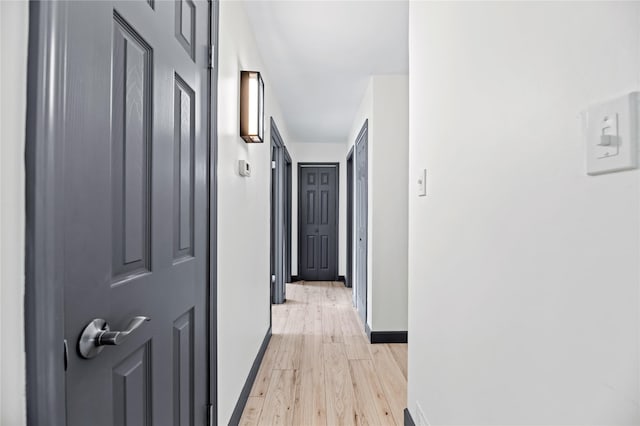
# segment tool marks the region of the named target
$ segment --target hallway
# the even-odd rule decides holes
[[[403,425],[403,410],[406,406],[407,374],[407,344],[369,344],[360,321],[352,305],[352,291],[338,282],[299,282],[287,285],[287,303],[273,306],[273,334],[243,414],[240,425],[321,425],[354,424]]]

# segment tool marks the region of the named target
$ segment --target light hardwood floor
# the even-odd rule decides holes
[[[369,344],[361,322],[352,306],[352,292],[341,283],[327,282],[300,282],[287,285],[287,303],[273,306],[273,334],[239,425],[290,425],[301,426],[324,425],[403,425],[403,411],[406,406],[407,374],[407,344]]]

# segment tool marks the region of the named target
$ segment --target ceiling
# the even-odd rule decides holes
[[[349,1],[263,0],[244,2],[267,73],[265,77],[277,95],[291,138],[296,142],[346,142],[371,75],[408,73],[408,1],[395,1],[353,0]]]

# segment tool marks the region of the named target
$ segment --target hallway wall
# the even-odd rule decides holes
[[[368,118],[368,165],[369,179],[368,244],[367,321],[372,331],[406,331],[408,326],[407,278],[408,222],[408,159],[409,99],[407,75],[372,75],[350,133],[349,146],[353,146],[364,123]]]
[[[590,104],[640,89],[640,3],[565,3],[410,2],[410,182],[414,182],[421,168],[428,168],[427,197],[418,198],[412,184],[409,200],[409,407],[416,423],[421,425],[418,403],[431,424],[555,424],[607,425],[640,424],[639,351],[640,172],[636,170],[593,177],[585,175],[585,150],[579,113]]]
[[[343,143],[316,143],[294,142],[286,144],[293,161],[292,186],[292,275],[298,275],[298,163],[311,162],[316,162],[339,163],[339,240],[339,266],[338,264],[339,275],[345,275],[346,271],[346,165],[347,145]]]
[[[287,128],[256,45],[253,31],[249,25],[242,2],[222,1],[220,6],[218,124],[219,128],[218,155],[218,374],[219,424],[227,424],[270,324],[270,178],[271,174],[269,117],[273,116],[285,143],[289,141]],[[239,136],[239,78],[241,69],[262,71],[265,84],[265,140],[263,144],[246,144]],[[238,175],[238,163],[240,159],[248,160],[252,168],[251,177],[245,178]]]
[[[24,159],[27,79],[28,19],[28,1],[1,1],[0,6],[0,49],[2,53],[0,87],[0,127],[1,131],[0,160],[0,378],[0,424],[16,426],[26,425],[26,388],[24,330],[24,299],[25,279],[24,275],[25,221],[25,174]]]

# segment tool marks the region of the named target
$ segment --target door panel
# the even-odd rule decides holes
[[[195,173],[194,167],[195,129],[194,113],[195,107],[195,93],[181,77],[176,73],[175,77],[174,102],[174,186],[175,190],[174,203],[174,256],[175,260],[186,257],[193,256],[192,243],[194,233],[193,224],[194,179]]]
[[[338,166],[320,166],[302,165],[299,170],[300,194],[302,198],[299,203],[301,220],[299,232],[300,240],[305,243],[300,244],[300,260],[299,275],[301,279],[312,281],[317,280],[337,280],[338,270],[338,256],[337,252],[338,232],[337,204],[338,194]]]
[[[368,221],[368,125],[366,121],[362,129],[356,142],[356,198],[355,202],[356,214],[356,258],[355,271],[356,293],[356,308],[364,324],[366,324],[367,314],[367,269]]]
[[[116,281],[124,277],[149,271],[150,251],[150,212],[149,205],[151,180],[149,175],[151,131],[150,125],[151,101],[151,48],[124,20],[119,14],[114,13],[113,26],[113,57],[112,110],[123,112],[112,116],[112,169],[113,219],[114,277]]]
[[[182,426],[193,425],[194,412],[193,399],[194,372],[193,368],[194,364],[194,332],[193,309],[191,309],[175,321],[173,325],[173,378],[174,380],[173,393],[174,420],[173,424]]]
[[[65,305],[65,336],[70,346],[66,386],[68,426],[205,424],[208,399],[208,248],[208,72],[209,5],[205,0],[176,2],[80,1],[69,2],[66,109],[68,114],[62,156],[65,164],[64,193],[60,195],[60,214],[65,217],[63,265]],[[96,317],[106,320],[112,330],[124,330],[135,315],[150,318],[118,346],[107,346],[93,359],[84,359],[74,348],[85,326]]]
[[[116,425],[131,426],[139,425],[148,426],[152,425],[152,408],[151,397],[153,385],[150,372],[150,344],[146,343],[114,368],[113,372],[114,408],[114,421]]]

